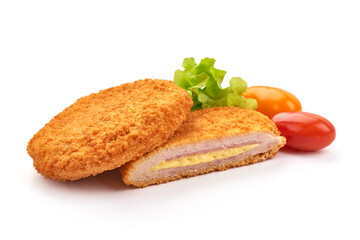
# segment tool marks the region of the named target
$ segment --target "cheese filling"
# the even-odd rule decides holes
[[[151,170],[154,171],[171,168],[189,166],[198,164],[205,163],[221,159],[235,156],[250,150],[258,146],[260,144],[249,144],[251,145],[246,145],[227,149],[211,152],[202,154],[198,154],[184,157],[178,159],[166,161],[161,162],[151,167]]]

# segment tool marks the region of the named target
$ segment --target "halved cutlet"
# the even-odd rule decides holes
[[[225,170],[232,167],[237,167],[266,160],[274,156],[280,148],[285,145],[286,139],[281,136],[275,124],[266,116],[256,111],[247,109],[242,109],[235,107],[225,107],[221,108],[215,107],[192,112],[190,116],[184,124],[177,130],[172,138],[164,144],[153,151],[134,161],[129,162],[120,168],[122,178],[127,185],[133,185],[139,187],[145,187],[149,185],[163,183],[185,177],[189,177],[214,171],[221,170]]]

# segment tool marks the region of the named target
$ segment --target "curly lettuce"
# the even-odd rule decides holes
[[[192,111],[216,106],[220,107],[229,106],[233,106],[242,108],[253,109],[257,109],[257,101],[254,99],[241,97],[242,95],[247,89],[247,84],[241,77],[235,77],[231,78],[229,87],[225,88],[221,87],[226,71],[214,68],[215,59],[207,58],[202,59],[200,63],[196,64],[194,58],[185,58],[182,65],[185,70],[176,70],[174,76],[174,81],[176,85],[188,91],[194,103]]]

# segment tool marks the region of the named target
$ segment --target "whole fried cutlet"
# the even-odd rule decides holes
[[[46,177],[61,181],[78,179],[98,174],[104,171],[114,169],[151,151],[165,142],[186,119],[193,103],[188,93],[175,85],[172,81],[145,79],[110,88],[81,98],[56,116],[39,131],[29,142],[27,148],[28,153],[33,159],[34,166],[38,172]]]
[[[145,187],[152,184],[157,184],[219,170],[225,170],[232,167],[237,167],[252,163],[255,163],[273,157],[281,147],[285,145],[286,139],[280,136],[280,133],[273,122],[266,116],[257,111],[246,109],[242,109],[235,107],[225,107],[221,108],[215,107],[213,108],[205,109],[192,112],[187,120],[175,133],[167,142],[153,151],[134,161],[129,162],[120,168],[122,178],[127,185],[132,185],[140,187]]]

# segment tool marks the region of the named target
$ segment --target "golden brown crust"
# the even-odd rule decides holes
[[[202,169],[198,171],[188,172],[180,172],[176,175],[174,175],[160,179],[151,179],[146,182],[132,182],[129,178],[129,174],[124,171],[123,180],[127,185],[132,185],[138,187],[146,187],[150,185],[154,185],[176,180],[183,178],[187,178],[216,171],[222,171],[226,170],[230,168],[239,167],[259,162],[269,159],[275,156],[278,151],[282,146],[279,146],[273,149],[272,149],[267,152],[258,154],[254,156],[248,158],[241,161],[233,162],[229,164],[220,166],[215,166],[212,168]]]
[[[256,111],[248,109],[243,109],[236,107],[214,107],[192,112],[186,121],[165,144],[162,145],[153,151],[134,161],[129,162],[120,168],[121,175],[125,183],[129,185],[133,185],[142,187],[178,179],[184,177],[189,177],[208,172],[227,169],[231,167],[235,167],[259,161],[266,159],[262,156],[271,157],[285,144],[285,138],[282,138],[283,144],[277,147],[265,154],[260,154],[246,160],[245,164],[241,162],[237,165],[229,165],[222,168],[217,168],[209,169],[204,172],[187,173],[159,180],[141,183],[131,181],[130,177],[133,171],[136,170],[138,164],[140,164],[145,161],[150,156],[169,148],[210,140],[227,137],[235,135],[241,135],[256,132],[268,133],[277,136],[281,135],[275,124],[268,117]]]
[[[252,132],[261,132],[272,133],[279,136],[279,132],[274,122],[273,122],[266,116],[256,111],[248,109],[243,109],[236,107],[215,107],[192,112],[188,119],[175,133],[163,147],[171,147],[177,145],[183,145],[195,142],[220,138],[233,135],[240,135]]]
[[[33,137],[28,144],[27,151],[34,161],[34,166],[38,172],[47,177],[58,180],[75,180],[116,168],[127,162],[135,159],[164,143],[185,120],[190,113],[190,109],[193,103],[188,93],[170,81],[145,79],[111,88],[81,98],[56,116],[37,133]]]

